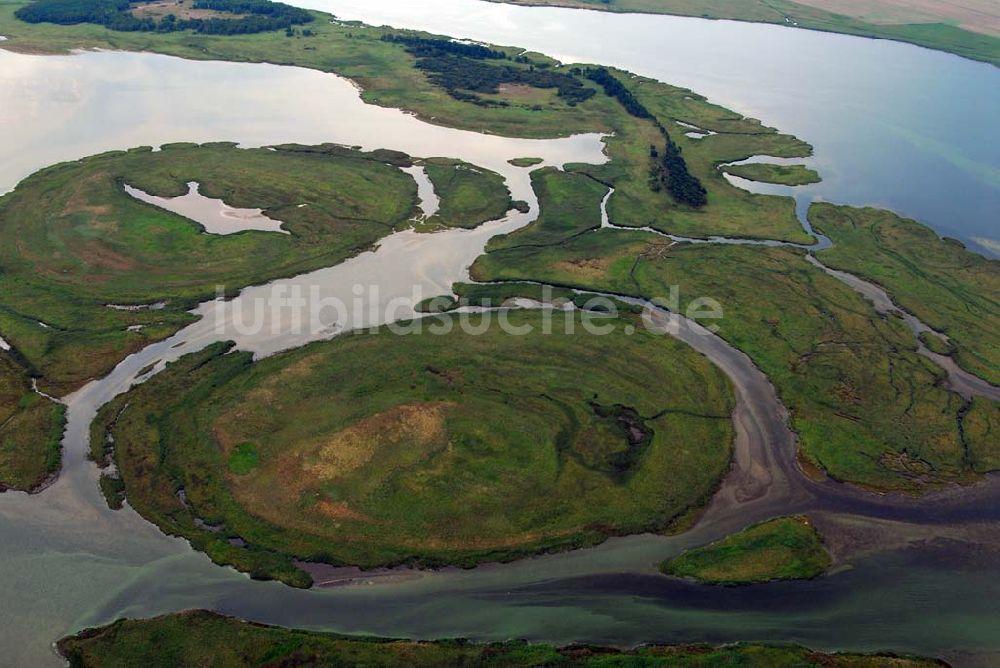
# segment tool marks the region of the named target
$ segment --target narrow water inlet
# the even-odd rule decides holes
[[[417,184],[418,192],[418,207],[421,213],[417,216],[416,220],[421,221],[425,221],[435,215],[440,210],[440,200],[428,175],[425,168],[421,165],[415,165],[400,169],[411,176],[412,176]]]
[[[247,209],[230,206],[221,199],[208,198],[200,193],[200,183],[192,181],[187,183],[188,194],[170,198],[151,195],[137,188],[124,184],[125,192],[139,200],[179,215],[200,224],[208,234],[227,235],[250,231],[276,232],[283,234],[290,234],[282,226],[284,222],[271,219],[264,214],[262,209]]]

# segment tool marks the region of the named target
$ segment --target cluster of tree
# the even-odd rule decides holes
[[[586,87],[575,77],[562,73],[532,68],[521,68],[508,65],[498,66],[475,60],[452,56],[441,56],[418,59],[417,67],[427,72],[431,81],[445,89],[455,98],[470,101],[480,100],[474,93],[497,94],[501,84],[521,84],[544,89],[557,89],[557,94],[570,105],[575,105],[588,99],[594,95],[594,91]]]
[[[192,30],[200,33],[221,35],[236,34],[246,34],[285,29],[313,21],[313,17],[308,11],[285,4],[266,0],[196,0],[193,7],[197,9],[207,9],[245,15],[237,18],[180,19],[171,14],[159,22],[150,17],[138,17],[132,14],[130,0],[38,0],[30,5],[18,9],[15,14],[21,20],[31,23],[47,22],[66,25],[84,23],[98,24],[116,31],[170,32],[182,30]]]
[[[653,161],[650,182],[650,187],[657,192],[663,185],[677,202],[697,208],[707,204],[707,192],[698,178],[690,173],[679,146],[671,139],[666,129],[621,81],[604,68],[588,68],[585,72],[587,78],[601,85],[607,95],[615,98],[629,114],[639,118],[651,119],[664,137],[666,145],[661,157],[655,146],[650,148]]]
[[[628,88],[624,85],[605,68],[589,68],[585,71],[587,78],[601,85],[607,95],[616,98],[630,115],[645,119],[654,117],[646,108],[632,93]]]
[[[487,61],[512,60],[507,54],[480,45],[446,40],[391,34],[383,36],[384,41],[402,44],[406,50],[417,58],[416,67],[427,72],[431,82],[445,89],[453,98],[485,106],[508,106],[504,101],[485,101],[477,94],[497,94],[501,84],[521,84],[544,89],[557,89],[557,94],[571,106],[587,100],[595,94],[594,90],[584,85],[580,79],[570,74],[553,71],[546,67],[531,65],[524,67],[508,64],[493,64]],[[526,58],[519,57],[514,61],[524,65],[529,62]]]
[[[480,60],[496,60],[509,59],[506,53],[478,44],[441,39],[427,38],[405,35],[387,34],[382,37],[383,41],[396,43],[404,45],[407,51],[419,58],[453,55]]]
[[[698,178],[689,172],[686,162],[683,157],[681,149],[667,135],[665,149],[661,157],[655,147],[651,147],[651,157],[653,161],[650,186],[653,190],[658,191],[661,185],[665,186],[670,195],[678,202],[696,208],[703,206],[707,203],[707,192]]]

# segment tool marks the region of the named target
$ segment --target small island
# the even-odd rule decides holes
[[[509,160],[509,164],[518,167],[530,167],[538,165],[542,163],[543,159],[535,157],[523,157]]]
[[[513,201],[501,175],[491,171],[457,160],[441,158],[430,158],[421,163],[440,201],[440,206],[437,212],[426,220],[424,224],[471,229],[483,223],[501,218],[513,207]]]
[[[752,181],[789,186],[797,186],[818,183],[822,180],[817,171],[800,164],[786,165],[767,163],[748,163],[723,166],[722,172]]]
[[[433,327],[451,331],[434,335],[428,327],[401,338],[385,327],[375,334],[337,338],[254,362],[252,356],[220,343],[188,356],[103,407],[90,437],[95,461],[115,464],[104,487],[114,507],[124,495],[135,510],[170,534],[184,536],[213,559],[252,574],[306,588],[312,580],[295,562],[306,561],[364,567],[470,565],[595,544],[610,536],[661,530],[709,498],[729,464],[733,439],[731,387],[718,369],[684,343],[646,331],[635,316],[590,315],[614,330],[601,337],[588,334],[582,313],[558,315],[545,335],[542,311],[510,310],[504,317],[523,335],[513,336],[495,320],[480,333],[465,333],[456,315],[435,315]],[[649,378],[657,378],[657,393],[648,392]]]
[[[687,551],[661,565],[661,570],[665,574],[692,579],[703,584],[730,585],[742,585],[782,580],[809,579],[823,574],[831,565],[831,557],[824,547],[821,536],[805,516],[794,516],[775,519],[755,525],[707,546]]]
[[[934,660],[884,654],[819,653],[797,645],[769,645],[742,643],[719,646],[703,645],[649,645],[630,650],[584,645],[559,647],[516,640],[481,644],[458,639],[433,642],[345,635],[282,628],[249,622],[199,609],[145,620],[120,620],[107,626],[86,630],[58,641],[57,649],[74,667],[141,666],[148,668],[192,668],[211,665],[216,667],[325,665],[404,666],[559,667],[626,665],[633,666],[743,666],[747,668],[770,668],[774,666],[795,666],[803,668],[931,668],[942,665]]]

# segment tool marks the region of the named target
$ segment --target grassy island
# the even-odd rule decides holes
[[[485,222],[502,218],[514,205],[501,175],[460,161],[438,158],[433,158],[421,162],[440,200],[440,210],[425,223],[439,226],[473,228]]]
[[[608,191],[609,187],[582,174],[564,172],[553,168],[544,168],[531,173],[533,189],[539,201],[539,216],[537,220],[513,233],[493,238],[487,245],[490,250],[524,245],[535,246],[554,245],[580,234],[599,228],[601,224],[601,203]]]
[[[245,286],[334,264],[366,248],[409,219],[415,207],[416,184],[394,165],[409,158],[393,154],[365,154],[335,147],[242,150],[226,143],[200,146],[180,144],[154,152],[147,148],[106,154],[51,167],[34,174],[0,200],[0,230],[13,242],[0,247],[0,333],[40,376],[42,388],[61,395],[110,370],[127,354],[169,335],[192,319],[186,310],[214,295],[217,284],[232,293]],[[241,208],[262,208],[269,217],[282,221],[289,234],[249,232],[228,235],[206,234],[200,224],[133,198],[123,189],[126,184],[156,196],[171,197],[186,194],[188,181],[199,182],[202,194]]]
[[[87,630],[59,641],[58,650],[74,668],[112,668],[141,665],[150,668],[191,668],[209,665],[219,668],[283,665],[359,665],[389,668],[415,666],[479,666],[485,668],[517,667],[584,666],[603,667],[624,665],[654,668],[706,668],[723,665],[736,665],[754,668],[928,668],[943,665],[938,661],[893,655],[821,653],[792,645],[733,644],[716,647],[707,645],[647,646],[627,651],[607,647],[583,646],[556,647],[519,641],[479,644],[456,639],[430,642],[351,636],[295,630],[247,622],[205,611],[191,611],[145,620],[120,620],[108,626]]]
[[[704,547],[690,550],[662,564],[661,569],[666,574],[692,579],[708,584],[742,585],[779,580],[808,579],[823,574],[829,567],[832,560],[823,546],[821,536],[805,516],[779,518],[758,524]]]
[[[817,183],[821,181],[818,172],[803,165],[784,165],[764,163],[751,163],[739,165],[729,165],[722,168],[725,173],[753,181],[791,186],[797,186]]]
[[[544,159],[531,157],[524,157],[520,158],[515,158],[510,160],[509,163],[514,166],[524,168],[538,165],[542,163]]]
[[[374,335],[346,336],[253,363],[247,353],[227,354],[222,343],[186,358],[104,407],[95,423],[91,443],[98,461],[115,460],[130,505],[169,533],[183,535],[218,562],[303,587],[309,578],[291,564],[293,559],[370,567],[403,563],[462,566],[597,543],[607,536],[666,529],[676,517],[707,499],[728,466],[732,439],[732,395],[724,376],[704,358],[672,338],[647,332],[636,319],[592,316],[615,331],[602,336],[585,332],[582,314],[556,314],[551,334],[543,334],[543,313],[517,310],[506,313],[512,326],[534,330],[519,336],[507,333],[495,322],[478,336],[459,331],[457,316],[435,316],[435,325],[456,327],[451,333],[397,336],[385,329]]]

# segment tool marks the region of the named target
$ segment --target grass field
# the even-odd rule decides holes
[[[0,229],[11,242],[0,247],[0,332],[40,375],[43,388],[60,395],[106,373],[129,353],[167,336],[192,318],[184,311],[214,295],[218,284],[231,293],[245,286],[334,264],[362,250],[408,221],[414,210],[417,188],[411,178],[383,160],[402,160],[401,156],[364,154],[342,149],[317,150],[296,148],[243,150],[223,145],[176,145],[157,152],[142,149],[106,154],[51,167],[33,175],[0,200]],[[250,231],[226,236],[207,234],[194,222],[132,198],[122,187],[126,183],[152,194],[171,197],[187,193],[186,181],[199,181],[203,195],[223,199],[232,206],[264,209],[270,217],[284,221],[290,235]],[[164,302],[165,309],[114,310],[106,305],[139,305]]]
[[[57,648],[73,668],[115,668],[140,665],[149,668],[169,668],[271,666],[361,665],[370,667],[403,668],[414,666],[476,666],[486,668],[559,666],[701,668],[728,665],[750,668],[926,668],[942,665],[932,660],[884,655],[825,654],[790,645],[780,646],[738,644],[715,647],[707,645],[648,646],[629,651],[593,646],[571,646],[562,648],[519,641],[479,644],[458,640],[427,642],[351,636],[294,630],[251,623],[205,611],[190,611],[148,620],[121,620],[105,627],[85,631],[60,641]]]
[[[32,391],[28,370],[8,352],[0,351],[0,491],[11,489],[23,491],[34,491],[59,470],[61,440],[64,411],[63,407]]]
[[[427,225],[435,226],[474,228],[483,223],[503,217],[512,206],[512,200],[502,177],[498,174],[460,161],[438,158],[432,158],[421,161],[440,201],[439,212],[426,221]]]
[[[604,230],[577,237],[559,246],[510,248],[487,253],[472,266],[476,280],[542,281],[556,285],[615,292],[648,298],[669,298],[671,286],[678,286],[680,310],[699,297],[711,297],[723,305],[724,319],[710,323],[719,326],[719,335],[748,354],[773,382],[788,409],[804,456],[836,478],[879,489],[915,492],[953,482],[970,481],[983,466],[973,469],[966,454],[970,448],[980,451],[979,462],[996,462],[997,441],[980,432],[958,429],[965,415],[964,400],[942,387],[942,369],[916,353],[916,338],[899,318],[879,316],[871,305],[851,289],[807,262],[801,251],[784,248],[672,244],[647,233]]]
[[[1000,451],[995,444],[1000,441],[1000,403],[987,400],[980,397],[975,397],[963,418],[963,431],[969,446],[969,455],[970,465],[975,471],[984,472],[1000,470]]]
[[[808,579],[822,574],[831,566],[831,559],[823,545],[822,537],[805,516],[779,518],[758,524],[704,547],[689,550],[661,565],[661,570],[666,574],[692,579],[709,584],[742,585],[779,580]]]
[[[818,253],[818,257],[828,266],[855,274],[881,285],[899,306],[914,314],[929,326],[948,335],[955,349],[954,356],[962,367],[996,385],[1000,385],[1000,262],[966,251],[959,242],[939,238],[933,230],[914,221],[902,218],[888,211],[867,208],[861,209],[822,203],[811,207],[810,219],[817,229],[830,237],[835,245]]]
[[[639,227],[648,226],[664,232],[693,237],[724,236],[812,243],[814,239],[804,231],[795,214],[795,203],[791,198],[751,193],[730,184],[718,169],[720,165],[760,155],[788,158],[806,157],[812,154],[812,147],[803,141],[713,104],[691,91],[616,70],[612,70],[666,130],[682,152],[690,172],[699,179],[708,192],[706,205],[696,209],[676,203],[665,190],[650,189],[651,147],[663,151],[663,138],[653,122],[626,115],[615,119],[614,134],[607,142],[611,163],[597,167],[580,165],[572,168],[616,188],[607,205],[610,218],[617,225]],[[690,125],[718,133],[700,138],[689,137]]]
[[[558,244],[586,231],[601,227],[601,202],[608,191],[608,187],[582,174],[568,173],[550,167],[531,172],[532,188],[539,200],[539,218],[527,226],[508,234],[490,239],[488,249],[497,249],[518,246],[541,246]]]
[[[973,59],[1000,65],[1000,12],[986,0],[967,0],[963,2],[937,2],[929,0],[809,0],[798,2],[785,0],[490,0],[509,4],[572,7],[607,11],[652,13],[766,23],[905,42],[952,53]]]
[[[762,163],[750,163],[741,165],[732,165],[724,167],[723,171],[729,174],[753,181],[791,186],[803,185],[821,182],[818,172],[802,165],[782,165]]]
[[[674,339],[639,330],[627,334],[639,321],[600,317],[616,331],[603,336],[585,332],[580,314],[557,314],[547,336],[540,312],[510,311],[510,324],[535,330],[525,335],[507,334],[495,322],[477,336],[458,331],[456,316],[435,316],[435,325],[457,325],[451,333],[395,336],[386,329],[375,335],[347,336],[251,364],[246,354],[221,355],[223,345],[187,358],[102,409],[92,436],[97,460],[105,459],[106,432],[114,436],[114,455],[131,505],[166,531],[189,537],[195,546],[258,577],[277,577],[293,584],[304,583],[290,568],[291,557],[367,567],[400,563],[467,565],[592,544],[612,535],[666,529],[676,517],[706,500],[729,465],[732,398],[726,379],[707,360]],[[199,528],[196,518],[225,528],[215,533]],[[226,540],[238,537],[249,544],[244,550]],[[176,496],[184,488],[186,505]]]

